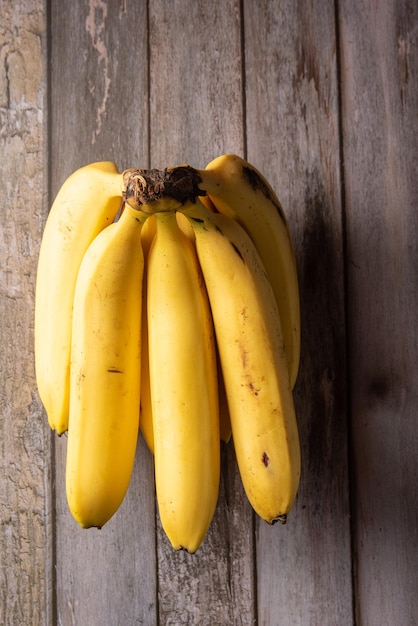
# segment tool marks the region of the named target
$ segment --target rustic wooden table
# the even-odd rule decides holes
[[[1,348],[0,479],[0,623],[5,625],[122,626],[147,625],[410,626],[418,623],[418,379],[418,6],[416,0],[153,0],[87,1],[2,0],[0,7],[0,115],[1,261],[0,288]],[[223,447],[221,492],[215,517],[203,545],[195,555],[174,552],[161,529],[155,505],[152,456],[140,440],[133,479],[127,497],[117,514],[101,531],[79,529],[66,508],[63,467],[67,439],[50,434],[36,390],[33,361],[33,304],[37,254],[48,207],[64,179],[76,168],[93,160],[114,160],[120,168],[178,165],[187,162],[199,168],[225,151],[239,153],[257,166],[274,186],[287,213],[297,255],[302,303],[302,362],[295,397],[301,437],[303,470],[298,499],[286,526],[270,527],[255,519],[243,493],[231,443]]]

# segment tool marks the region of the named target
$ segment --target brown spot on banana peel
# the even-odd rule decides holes
[[[286,524],[287,520],[287,514],[280,514],[270,520],[265,520],[271,525],[273,525],[279,522],[282,524]],[[262,455],[261,460],[263,464],[266,468],[269,466],[270,462],[270,458],[267,452],[265,450]]]
[[[244,180],[249,184],[254,191],[260,191],[267,199],[273,203],[277,210],[282,220],[286,225],[287,221],[283,209],[277,199],[271,191],[269,187],[257,171],[248,166],[243,166],[242,171]]]
[[[248,386],[253,394],[257,397],[259,395],[260,389],[260,388],[255,386],[255,385],[251,380],[248,384]]]
[[[238,247],[231,241],[230,242],[230,243],[232,247],[238,255],[239,256],[243,263],[245,263],[245,260]]]
[[[266,466],[264,467],[268,467],[269,463],[270,463],[270,459],[267,453],[267,452],[264,451],[262,457],[262,463]]]
[[[203,230],[208,230],[208,227],[206,226],[207,220],[192,215],[190,216],[189,217],[190,221],[194,222],[197,224],[202,225]],[[212,222],[212,224],[216,231],[222,234],[223,235],[224,234],[220,227]],[[239,252],[238,250],[238,254],[240,254]]]

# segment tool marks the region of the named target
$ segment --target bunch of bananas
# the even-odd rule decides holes
[[[299,294],[295,259],[285,215],[270,185],[252,165],[235,155],[222,155],[201,171],[187,165],[161,170],[130,169],[120,174],[113,162],[95,162],[76,171],[64,182],[53,204],[44,231],[38,263],[35,310],[35,361],[38,390],[52,428],[59,434],[67,432],[66,491],[70,512],[82,527],[102,527],[118,509],[129,487],[139,431],[154,455],[156,493],[161,523],[173,547],[195,552],[205,536],[216,507],[220,474],[220,441],[232,437],[243,486],[254,511],[266,522],[285,521],[297,493],[300,475],[300,447],[292,393],[298,371],[300,347]]]

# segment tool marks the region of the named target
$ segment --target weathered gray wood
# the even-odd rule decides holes
[[[353,516],[355,532],[356,603],[358,625],[416,624],[418,619],[418,430],[417,426],[418,352],[417,334],[418,288],[418,8],[416,1],[361,2],[348,0],[340,2],[341,26],[343,125],[348,254],[348,287],[354,494]]]
[[[46,58],[44,4],[42,0],[29,2],[4,0],[0,6],[0,225],[0,317],[1,321],[0,384],[0,624],[44,624],[50,622],[52,609],[51,506],[50,453],[49,431],[37,396],[33,360],[33,308],[37,253],[43,224],[45,168],[46,153],[44,124],[46,85],[44,70]]]
[[[150,36],[151,166],[164,167],[187,162],[196,167],[204,167],[212,158],[229,151],[243,153],[244,134],[241,71],[241,40],[240,3],[221,1],[168,2],[154,0],[150,5]],[[253,566],[253,516],[245,497],[237,470],[232,445],[228,444],[223,451],[222,479],[218,505],[213,522],[201,547],[194,555],[173,552],[163,531],[158,524],[158,574],[160,623],[176,625],[182,623],[210,626],[214,624],[252,624],[255,617],[255,584]]]
[[[373,626],[418,623],[417,398],[418,212],[418,8],[414,0],[314,2],[266,0],[117,2],[51,2],[49,116],[45,104],[47,74],[44,1],[3,0],[0,5],[0,215],[0,314],[3,321],[0,360],[0,623],[84,625],[178,624],[343,625]],[[303,335],[301,372],[295,391],[303,451],[303,476],[299,495],[286,527],[269,527],[255,520],[243,493],[231,444],[222,447],[222,480],[218,507],[207,537],[196,555],[173,552],[161,528],[155,509],[152,457],[140,439],[132,485],[121,509],[102,531],[79,529],[67,510],[64,485],[65,438],[52,437],[36,393],[33,363],[33,305],[37,254],[47,210],[46,179],[49,172],[51,201],[64,179],[81,164],[100,159],[114,159],[120,167],[174,165],[187,161],[201,167],[218,154],[231,151],[246,155],[272,182],[286,210],[295,243],[301,282]],[[351,586],[346,432],[348,405],[351,415],[352,506],[354,590]],[[346,391],[343,226],[347,229],[347,274],[349,399]],[[344,210],[341,203],[340,147],[343,140]],[[49,122],[50,152],[47,156],[45,134]],[[338,44],[341,61],[339,86],[337,74]],[[341,119],[338,110],[338,87],[341,91]],[[352,616],[352,591],[357,614]]]
[[[51,1],[51,57],[50,61],[51,81],[50,85],[52,142],[51,165],[51,189],[53,198],[62,183],[62,179],[80,166],[95,160],[115,160],[121,171],[127,167],[146,167],[148,163],[149,135],[148,89],[147,11],[145,2],[119,2],[107,3],[100,0],[85,0],[75,3]]]
[[[65,178],[79,166],[95,160],[114,160],[121,170],[129,166],[148,166],[148,68],[146,3],[107,3],[95,0],[73,3],[55,0],[51,9],[51,188],[53,197]],[[56,440],[56,528],[57,622],[61,624],[85,624],[91,626],[146,624],[153,626],[157,623],[155,523],[152,457],[140,438],[132,481],[127,495],[119,510],[102,530],[82,530],[70,516],[66,502],[64,473],[66,441],[65,436]]]
[[[187,162],[196,167],[204,167],[210,160],[223,153],[243,150],[244,140],[241,66],[241,37],[240,4],[238,0],[206,2],[199,0],[192,2],[152,0],[150,4],[150,41],[151,157],[152,167],[164,167],[170,163],[174,165]]]
[[[257,545],[258,623],[263,625],[352,624],[352,616],[348,476],[343,255],[337,66],[334,2],[309,2],[279,1],[245,2],[245,26],[247,133],[248,157],[268,178],[276,190],[287,214],[295,246],[300,280],[302,341],[300,374],[295,389],[295,399],[302,449],[302,478],[297,500],[285,527],[258,524]]]

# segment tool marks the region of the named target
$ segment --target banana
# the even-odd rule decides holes
[[[281,328],[279,312],[273,291],[259,255],[251,239],[237,222],[228,216],[211,213],[199,202],[185,204],[182,210],[189,218],[195,232],[197,253],[208,293],[214,323],[232,426],[232,435],[239,469],[246,494],[256,513],[267,522],[284,521],[295,499],[300,477],[300,452],[298,431]]]
[[[141,325],[142,341],[141,370],[141,390],[139,427],[150,451],[154,453],[154,443],[152,419],[152,413],[150,389],[149,369],[148,346],[147,309],[147,272],[145,271],[144,275],[142,297],[143,297],[142,308],[142,321]],[[144,257],[145,267],[147,264],[147,257],[154,237],[156,232],[156,223],[155,216],[151,215],[146,221],[141,232],[141,239]]]
[[[89,246],[81,264],[75,289],[73,317],[70,384],[70,408],[66,470],[66,489],[69,508],[76,521],[83,527],[102,527],[118,509],[128,488],[133,467],[138,433],[140,398],[141,325],[142,287],[144,264],[140,236],[144,215],[126,205],[120,219],[101,232]]]
[[[176,216],[177,222],[179,227],[192,243],[194,244],[195,239],[194,234],[193,228],[191,226],[189,221],[185,216],[184,214],[178,211],[176,212]]]
[[[288,361],[289,374],[292,390],[296,382],[300,358],[300,308],[297,270],[294,252],[285,215],[279,200],[269,184],[257,169],[245,160],[233,154],[225,154],[211,161],[204,170],[196,170],[201,178],[199,188],[207,193],[216,210],[231,217],[240,223],[251,237],[264,264],[278,304],[282,325],[285,348]],[[207,199],[203,197],[202,202],[207,206]]]
[[[218,388],[219,417],[220,439],[223,443],[228,443],[232,436],[231,424],[227,399],[225,387],[222,370],[219,357],[219,350],[217,347],[217,366]]]
[[[218,398],[219,407],[220,437],[221,441],[228,443],[231,437],[231,427],[229,413],[225,394],[225,390],[221,370],[219,366],[219,359],[217,355]],[[180,228],[193,244],[195,248],[195,238],[194,231],[189,221],[185,215],[177,210],[176,215],[177,221]],[[203,199],[207,202],[207,196]]]
[[[96,235],[113,221],[120,207],[122,198],[122,176],[113,162],[97,162],[80,168],[66,180],[59,191],[53,204],[45,226],[40,249],[37,272],[35,307],[35,363],[38,392],[46,411],[51,428],[60,435],[68,429],[69,373],[71,338],[71,323],[74,292],[77,274],[86,249]]]
[[[193,245],[177,224],[175,212],[157,212],[157,232],[148,255],[147,278],[147,299],[149,363],[153,424],[156,492],[160,517],[163,528],[174,549],[184,549],[191,553],[197,550],[209,526],[217,503],[220,472],[220,451],[215,342],[213,327],[206,292]]]
[[[146,273],[144,277],[143,292],[142,325],[142,343],[143,349],[141,363],[141,406],[139,426],[143,436],[150,451],[154,453],[154,448],[150,389],[148,351],[148,337],[146,304]],[[143,248],[145,263],[146,264],[149,250],[156,231],[156,223],[155,216],[151,215],[146,221],[141,233],[141,239]],[[178,224],[190,241],[194,242],[194,232],[187,218],[181,213],[176,213],[176,216]],[[225,438],[227,435],[227,431],[225,431]]]
[[[219,418],[220,440],[226,443],[231,439],[231,426],[224,384],[218,356],[217,357],[218,396],[219,410]],[[185,215],[178,210],[176,214],[178,225],[183,231],[193,244],[195,247],[195,238],[194,231],[189,221]],[[206,202],[208,201],[208,197],[206,196],[201,200]],[[212,205],[211,210],[215,210]]]

